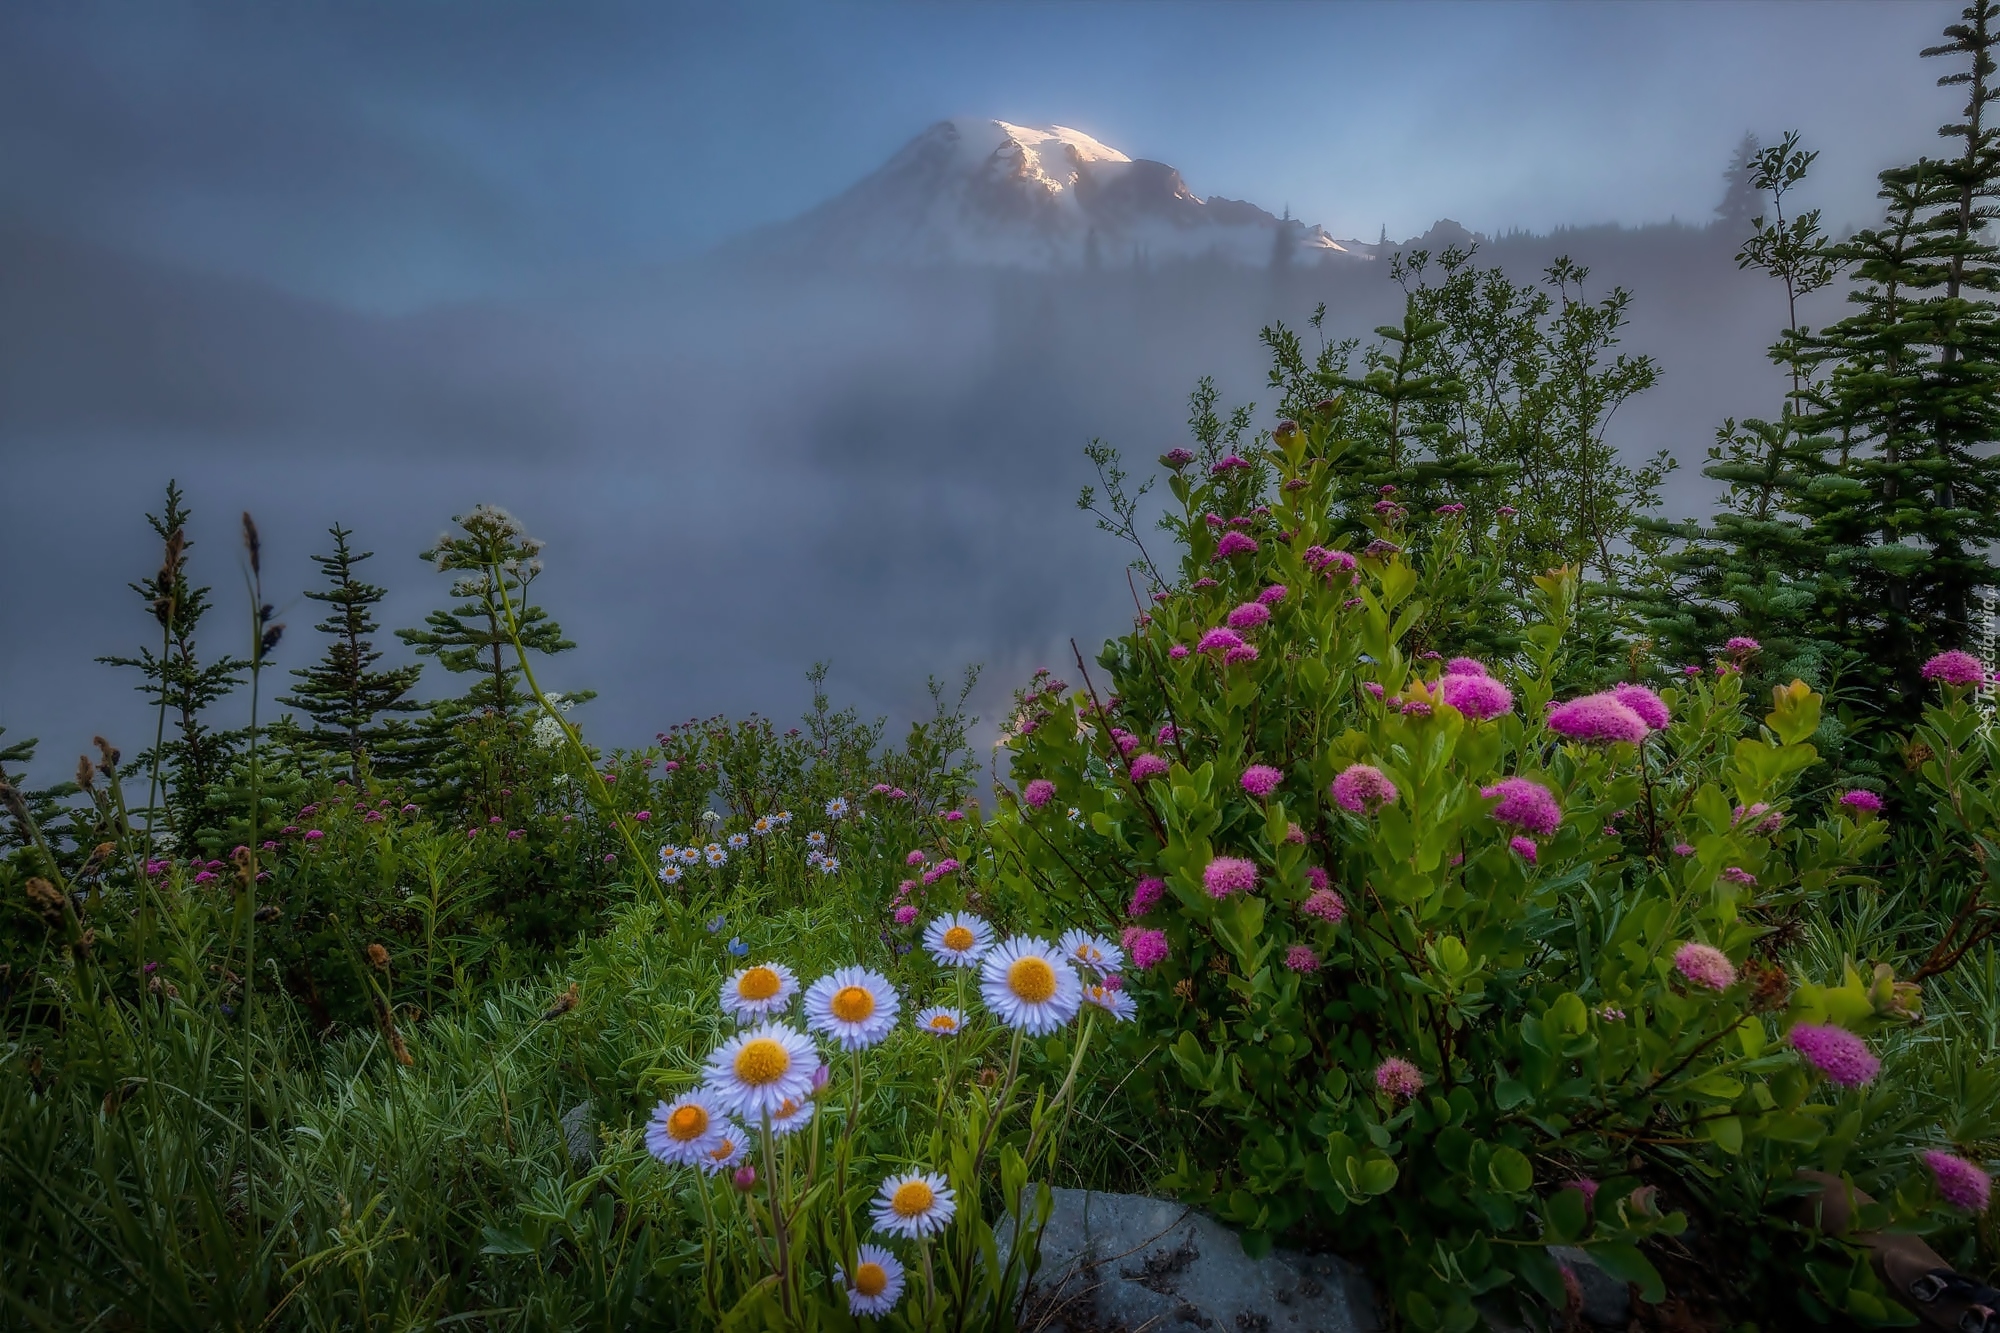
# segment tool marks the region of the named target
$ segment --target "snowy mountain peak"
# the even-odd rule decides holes
[[[992,119],[963,118],[938,122],[905,145],[884,166],[804,216],[746,239],[745,248],[786,257],[869,264],[1002,266],[1047,269],[1144,264],[1165,260],[1208,258],[1244,266],[1356,257],[1354,244],[1342,245],[1324,231],[1240,201],[1196,195],[1171,165],[1129,156],[1080,131],[1065,126],[1029,127]]]

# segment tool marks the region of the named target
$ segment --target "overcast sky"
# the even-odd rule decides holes
[[[584,269],[675,259],[755,224],[790,217],[856,180],[929,123],[958,114],[1073,126],[1129,153],[1178,165],[1196,192],[1249,199],[1351,236],[1413,236],[1444,215],[1480,230],[1705,218],[1719,195],[1718,172],[1740,134],[1798,127],[1825,149],[1823,201],[1836,221],[1866,218],[1873,171],[1907,156],[1952,109],[1913,61],[1956,7],[1929,3],[1285,4],[746,5],[381,3],[181,4],[152,0],[126,5],[11,3],[0,14],[0,215],[249,275],[353,305],[406,310],[441,299],[533,288]]]

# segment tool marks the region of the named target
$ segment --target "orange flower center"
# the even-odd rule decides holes
[[[943,932],[942,941],[945,948],[955,952],[964,952],[974,945],[976,938],[972,930],[962,925],[955,925]]]
[[[792,1057],[783,1044],[772,1038],[760,1037],[747,1042],[740,1050],[734,1061],[735,1072],[744,1083],[754,1086],[766,1085],[780,1078],[790,1069]]]
[[[876,999],[868,988],[860,986],[847,986],[836,992],[829,1003],[830,1012],[838,1019],[846,1023],[860,1023],[873,1015],[876,1009]]]
[[[952,1015],[940,1013],[934,1016],[930,1021],[930,1026],[936,1030],[949,1032],[957,1030],[958,1022]]]
[[[676,1108],[670,1115],[667,1122],[667,1130],[670,1137],[681,1142],[688,1142],[696,1139],[708,1131],[710,1118],[706,1110],[699,1105],[690,1103]]]
[[[1007,975],[1007,983],[1013,994],[1024,1001],[1035,1004],[1045,1003],[1053,997],[1058,986],[1055,971],[1045,959],[1030,956],[1019,959],[1010,966]]]
[[[710,1154],[711,1159],[719,1162],[728,1160],[736,1151],[736,1146],[733,1140],[725,1137]]]
[[[856,1267],[854,1278],[854,1290],[862,1296],[871,1298],[879,1296],[888,1286],[888,1275],[882,1266],[873,1262],[863,1262]]]
[[[771,999],[778,994],[782,986],[781,978],[772,968],[760,965],[747,969],[738,982],[739,997],[754,1002]]]
[[[891,1199],[891,1208],[899,1217],[914,1218],[922,1215],[931,1209],[935,1201],[934,1193],[927,1183],[919,1179],[912,1179],[898,1187]]]

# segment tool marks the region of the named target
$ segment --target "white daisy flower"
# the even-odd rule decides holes
[[[1080,929],[1071,929],[1063,934],[1058,941],[1058,947],[1067,959],[1084,974],[1100,977],[1118,972],[1123,965],[1124,957],[1122,949],[1103,937]]]
[[[669,843],[661,845],[658,851],[659,858],[664,862],[672,862],[678,854],[678,849],[676,845]]]
[[[819,868],[823,874],[830,875],[838,873],[842,865],[836,857],[823,857],[819,864]]]
[[[880,1316],[889,1312],[898,1302],[905,1286],[905,1270],[900,1261],[886,1248],[866,1243],[857,1246],[857,1258],[851,1279],[844,1268],[836,1268],[836,1280],[846,1288],[851,1314]]]
[[[824,832],[819,830],[812,830],[807,835],[807,842],[809,846],[816,850],[823,848],[826,842],[826,836]]]
[[[672,1165],[697,1165],[720,1145],[723,1130],[730,1124],[712,1093],[698,1089],[672,1102],[660,1101],[646,1128],[645,1143],[650,1153],[660,1161]]]
[[[748,1155],[749,1134],[733,1122],[725,1121],[722,1125],[714,1147],[700,1158],[697,1164],[705,1174],[713,1175],[736,1166]]]
[[[710,843],[704,848],[704,854],[708,864],[714,868],[719,868],[725,865],[728,859],[727,853],[720,844]]]
[[[824,853],[817,849],[814,849],[807,852],[805,860],[807,865],[816,867],[825,859]]]
[[[749,834],[738,832],[730,835],[727,841],[729,848],[734,851],[740,851],[748,847],[750,841]]]
[[[830,819],[837,820],[843,818],[848,812],[849,806],[845,798],[836,796],[826,803],[825,810],[827,815]]]
[[[791,824],[793,816],[789,811],[781,811],[773,816],[774,823],[781,827]]]
[[[782,964],[770,963],[750,966],[736,972],[721,985],[720,1000],[722,1008],[741,1023],[762,1019],[787,1008],[798,989],[794,975]]]
[[[1129,994],[1121,989],[1114,989],[1101,982],[1084,983],[1082,990],[1082,1000],[1105,1010],[1118,1022],[1132,1021],[1136,1016],[1136,1003]]]
[[[890,982],[878,973],[859,967],[846,967],[816,981],[808,989],[804,1000],[807,1029],[832,1037],[843,1050],[867,1049],[881,1042],[892,1029],[900,1007],[900,999]]]
[[[877,1230],[911,1239],[918,1239],[941,1232],[955,1214],[955,1195],[942,1176],[930,1173],[915,1172],[888,1177],[880,1187],[871,1207],[871,1217]]]
[[[923,1010],[916,1016],[915,1023],[918,1030],[940,1037],[950,1037],[958,1035],[965,1025],[965,1018],[962,1012],[950,1007],[937,1006]]]
[[[658,872],[658,877],[664,884],[671,885],[679,883],[683,877],[684,873],[678,864],[669,864],[661,867]]]
[[[700,859],[700,850],[692,846],[677,849],[677,858],[682,865],[692,866],[697,864]]]
[[[927,926],[923,937],[926,948],[940,964],[957,967],[971,967],[993,946],[993,935],[990,927],[982,919],[968,913],[958,912],[934,920]]]
[[[1076,1015],[1081,999],[1081,984],[1075,971],[1062,955],[1043,941],[1016,935],[987,953],[982,960],[981,993],[988,1009],[1006,1026],[1024,1030],[1031,1036],[1042,1036],[1057,1030]]]
[[[777,1137],[783,1137],[805,1127],[813,1117],[817,1105],[810,1099],[797,1100],[788,1098],[770,1113],[767,1123],[770,1132]]]
[[[802,1101],[809,1097],[818,1055],[809,1037],[782,1023],[768,1023],[730,1038],[708,1056],[706,1085],[726,1110],[755,1122],[787,1100]]]
[[[770,816],[762,816],[753,821],[752,832],[759,836],[768,836],[777,825]]]

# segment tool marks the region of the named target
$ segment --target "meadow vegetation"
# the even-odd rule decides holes
[[[1129,631],[1020,685],[989,767],[971,745],[970,671],[899,739],[832,703],[820,668],[804,719],[691,719],[630,750],[590,744],[585,694],[552,694],[536,673],[573,645],[532,594],[545,552],[514,517],[481,505],[424,553],[450,597],[402,639],[418,661],[385,666],[368,555],[337,525],[319,558],[317,660],[279,681],[260,533],[243,517],[244,611],[188,579],[196,516],[174,486],[151,519],[162,562],[136,583],[145,641],[114,659],[157,706],[152,737],[98,739],[68,783],[29,789],[33,741],[0,745],[0,1232],[9,1328],[1007,1328],[1040,1326],[1036,1243],[1056,1185],[1166,1193],[1209,1209],[1257,1251],[1277,1243],[1339,1250],[1365,1267],[1396,1327],[1468,1330],[1492,1314],[1567,1327],[1578,1295],[1555,1247],[1580,1246],[1664,1328],[1912,1323],[1861,1235],[1922,1235],[1954,1270],[1991,1275],[2000,1256],[1986,1170],[2000,1155],[2000,743],[1993,732],[1992,543],[2000,534],[2000,257],[1990,227],[2000,148],[1986,117],[1995,7],[1978,0],[1938,49],[1968,100],[1946,155],[1883,174],[1883,224],[1838,241],[1793,203],[1814,159],[1793,135],[1743,164],[1769,205],[1742,250],[1789,298],[1846,281],[1853,313],[1825,330],[1785,322],[1772,353],[1785,382],[1771,419],[1724,423],[1706,470],[1728,489],[1710,522],[1666,523],[1653,511],[1672,458],[1624,462],[1606,438],[1611,414],[1668,369],[1619,349],[1631,297],[1565,261],[1526,281],[1461,250],[1398,257],[1406,316],[1365,347],[1267,328],[1275,412],[1193,393],[1188,433],[1142,481],[1102,442],[1080,506],[1127,546],[1135,606]],[[1850,1232],[1831,1235],[1802,1204],[1830,1175],[1867,1192]],[[458,692],[419,704],[432,663]]]

